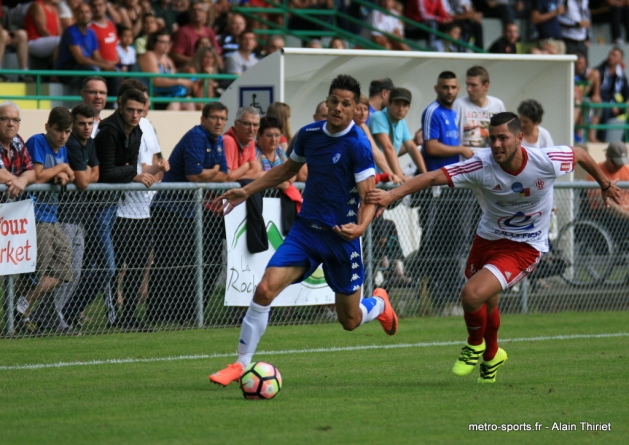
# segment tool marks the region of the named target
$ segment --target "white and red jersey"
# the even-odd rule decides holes
[[[522,148],[524,159],[522,166],[518,172],[505,171],[494,159],[491,150],[482,150],[466,161],[446,166],[442,168],[448,179],[450,187],[468,186],[473,190],[483,211],[476,233],[481,237],[488,240],[508,239],[517,242],[525,242],[540,252],[548,252],[548,232],[551,212],[553,204],[553,186],[555,179],[573,171],[575,166],[573,150],[567,145],[537,149]]]

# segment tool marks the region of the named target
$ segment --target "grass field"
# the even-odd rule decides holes
[[[602,312],[502,316],[501,345],[510,356],[493,386],[476,384],[477,373],[458,378],[449,371],[465,338],[461,317],[403,319],[397,336],[386,337],[376,322],[348,334],[338,325],[269,327],[256,358],[274,363],[284,375],[284,388],[273,401],[245,401],[236,385],[224,388],[209,384],[207,374],[233,361],[238,329],[200,330],[162,333],[0,340],[0,444],[453,444],[561,444],[586,443],[629,444],[629,312]],[[534,429],[536,421],[541,423],[541,431],[505,432],[470,431],[470,424],[529,425]],[[611,424],[612,431],[581,431],[581,422]],[[552,423],[576,424],[577,431],[551,431]]]

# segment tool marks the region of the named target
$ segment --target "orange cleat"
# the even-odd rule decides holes
[[[384,301],[385,308],[383,312],[377,317],[386,334],[390,336],[395,335],[398,329],[398,317],[393,308],[391,304],[387,293],[384,289],[380,288],[376,288],[373,292],[375,296],[382,298]]]
[[[224,387],[228,386],[231,382],[238,381],[242,374],[244,369],[243,365],[239,361],[229,365],[224,369],[214,373],[209,376],[209,380],[214,383],[224,386]]]

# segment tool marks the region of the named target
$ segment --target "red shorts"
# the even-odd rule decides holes
[[[532,272],[536,267],[541,257],[541,253],[528,244],[521,242],[517,242],[506,239],[494,240],[488,240],[476,235],[469,255],[465,270],[465,275],[468,280],[476,273],[483,268],[485,268],[492,272],[500,282],[504,291],[512,286]]]

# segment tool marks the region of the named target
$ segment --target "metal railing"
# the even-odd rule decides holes
[[[597,103],[585,100],[579,104],[575,104],[576,107],[581,108],[583,117],[583,124],[578,124],[573,127],[577,130],[582,129],[586,132],[590,130],[623,130],[624,134],[623,141],[629,141],[629,112],[627,111],[629,108],[629,104],[625,103],[613,103],[605,102]],[[610,124],[606,123],[600,124],[593,124],[588,121],[588,118],[591,110],[599,110],[612,109],[614,108],[624,110],[625,119],[625,123],[616,123]]]

